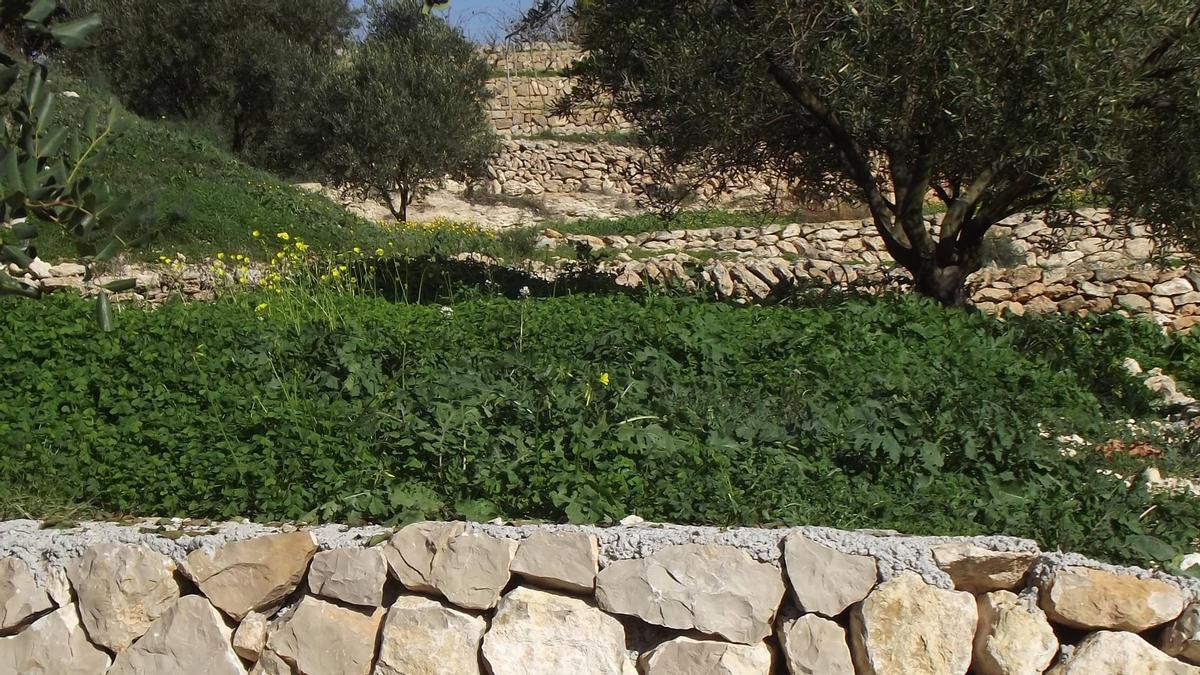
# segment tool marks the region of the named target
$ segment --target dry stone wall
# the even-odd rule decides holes
[[[572,80],[559,76],[539,76],[513,75],[491,79],[488,85],[493,97],[489,102],[488,113],[496,130],[503,136],[530,136],[544,133],[565,134],[600,133],[628,131],[633,128],[619,113],[592,107],[581,108],[565,116],[551,114],[557,100],[571,90]]]
[[[309,529],[181,520],[83,524],[69,529],[45,529],[37,521],[0,522],[0,674],[396,675],[453,674],[769,675],[776,673],[837,675],[1038,673],[1104,675],[1139,673],[1200,675],[1200,582],[1134,568],[1116,568],[1070,554],[1042,553],[1032,541],[1003,537],[907,537],[885,532],[849,532],[811,527],[780,530],[703,528],[645,524],[632,518],[629,525],[611,528],[423,522],[401,528],[321,526]]]
[[[482,53],[493,70],[506,72],[551,71],[559,71],[568,67],[580,58],[582,51],[572,43],[562,42],[532,42],[530,43],[511,43],[487,49]]]

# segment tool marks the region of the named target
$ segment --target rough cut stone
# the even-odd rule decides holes
[[[180,589],[174,578],[176,564],[169,558],[146,548],[119,544],[100,544],[87,549],[75,565],[69,569],[68,575],[77,595],[81,619],[91,641],[117,653],[125,649],[148,630],[152,623],[166,612],[180,596]]]
[[[594,535],[577,532],[564,532],[556,533],[540,531],[521,541],[510,570],[537,585],[564,591],[582,593],[592,593],[595,585],[595,578],[598,572],[598,541]]]
[[[879,585],[869,596],[852,610],[850,636],[855,665],[860,675],[890,675],[894,673],[921,673],[925,675],[963,675],[971,663],[973,637],[976,629],[977,613],[974,597],[968,593],[946,590],[928,585],[916,574],[905,573]]]
[[[833,621],[813,614],[809,614],[783,624],[778,635],[784,660],[791,675],[854,675],[854,668],[844,629]]]
[[[1043,611],[1037,607],[1035,596],[1018,596],[1009,591],[1001,590],[978,596],[977,601],[979,619],[974,644],[974,671],[980,675],[1028,675],[1042,673],[1050,664],[1058,650],[1059,643]]]
[[[683,630],[696,630],[745,644],[756,644],[771,633],[771,625],[785,591],[780,571],[771,565],[754,561],[746,552],[729,546],[688,544],[665,548],[644,559],[616,561],[607,566],[597,577],[596,597],[600,607],[606,611],[636,616],[652,624]]]
[[[519,545],[515,540],[501,539],[482,534],[463,534],[448,541],[445,547],[437,551],[433,562],[432,581],[435,588],[453,604],[463,608],[484,610],[494,608],[510,578],[510,566]]]
[[[1100,631],[1087,636],[1075,649],[1070,658],[1047,671],[1047,675],[1200,675],[1200,667],[1190,666],[1170,657],[1157,649],[1137,635],[1129,632]]]
[[[875,585],[878,578],[877,563],[873,557],[846,554],[820,544],[797,533],[788,536],[784,542],[784,565],[791,588],[801,609],[805,612],[814,612],[834,618],[851,605],[864,599]]]
[[[664,643],[643,654],[639,660],[640,672],[644,675],[772,675],[772,651],[764,641],[754,645],[744,645],[679,637]]]
[[[259,611],[274,608],[298,587],[316,550],[316,541],[309,532],[294,532],[267,536],[225,544],[211,554],[201,549],[194,551],[187,557],[185,571],[215,606],[229,616],[239,621],[251,611]]]
[[[364,549],[339,549],[319,552],[314,557],[308,573],[308,584],[310,593],[356,605],[377,606],[382,605],[383,589],[387,576],[387,565],[382,552],[378,548]]]
[[[583,599],[528,587],[518,587],[503,597],[483,641],[482,652],[492,675],[636,675],[636,669],[626,650],[624,628],[617,619],[604,613]]]
[[[242,658],[252,663],[258,660],[266,644],[268,624],[267,617],[263,614],[256,612],[250,612],[241,622],[233,633],[232,645],[235,653]]]
[[[0,673],[18,675],[97,675],[106,671],[112,662],[110,656],[88,640],[74,605],[67,605],[39,618],[20,633],[12,637],[0,638]]]
[[[173,675],[244,675],[246,671],[231,646],[232,631],[224,622],[219,612],[203,596],[191,595],[179,599],[153,623],[145,635],[130,648],[119,654],[107,675],[159,675],[169,673]]]
[[[1122,630],[1140,632],[1167,622],[1179,616],[1184,607],[1184,596],[1177,587],[1156,579],[1145,579],[1082,567],[1066,567],[1056,571],[1041,584],[1041,605],[1052,622],[1073,628]]]
[[[1035,552],[1005,552],[995,551],[964,542],[954,542],[932,548],[932,555],[937,566],[951,577],[956,589],[976,594],[999,590],[1012,590],[1020,585],[1029,569],[1039,554]]]
[[[1170,655],[1194,664],[1200,664],[1200,603],[1193,603],[1164,631],[1162,642],[1162,650]]]
[[[1153,287],[1153,291],[1156,295],[1165,296],[1174,296],[1181,295],[1195,291],[1190,282],[1185,278],[1181,277],[1158,284]]]
[[[269,635],[263,657],[269,654],[293,665],[295,671],[304,675],[368,675],[375,653],[380,624],[384,615],[384,609],[361,610],[339,606],[313,596],[305,596],[295,608]],[[264,670],[272,666],[275,659],[267,659]]]
[[[480,673],[479,654],[487,623],[484,618],[471,615],[448,606],[436,600],[421,596],[400,596],[389,609],[383,626],[378,661],[372,675],[438,675],[442,673],[473,675]]]
[[[444,547],[449,540],[465,532],[465,525],[460,522],[451,523],[421,522],[409,525],[403,528],[392,537],[384,549],[384,553],[392,576],[399,580],[407,589],[418,592],[431,593],[438,592],[432,583],[432,570],[435,553]]]
[[[26,563],[16,557],[0,558],[0,635],[6,634],[23,625],[36,616],[53,608],[54,604],[45,590],[38,587]]]

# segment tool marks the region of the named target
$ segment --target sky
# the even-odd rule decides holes
[[[451,24],[462,28],[468,37],[478,42],[488,42],[491,38],[501,42],[505,33],[505,27],[515,18],[533,4],[533,0],[451,0],[449,11],[441,10]],[[361,6],[364,0],[354,0],[354,4]]]

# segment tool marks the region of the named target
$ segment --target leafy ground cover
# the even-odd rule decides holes
[[[149,200],[155,207],[158,218],[155,237],[145,246],[127,251],[126,255],[133,259],[151,260],[180,253],[191,259],[210,256],[219,251],[256,256],[261,249],[251,233],[288,231],[320,246],[339,247],[349,243],[374,247],[385,240],[377,225],[357,217],[322,196],[301,190],[269,174],[248,166],[203,137],[166,122],[146,120],[127,113],[130,125],[124,135],[107,146],[107,151],[97,165],[96,176],[114,191]],[[51,83],[60,91],[74,91],[79,97],[56,97],[58,114],[65,125],[79,126],[88,105],[106,106],[105,96],[91,85],[77,79],[57,77]],[[70,257],[73,253],[65,238],[48,227],[36,243],[43,258]]]
[[[1200,381],[1196,338],[1159,337],[1151,327],[1114,318],[1091,323],[1059,318],[1001,323],[985,317],[942,310],[921,300],[846,299],[798,307],[736,307],[668,297],[576,296],[529,300],[473,299],[447,306],[398,304],[354,294],[337,295],[337,312],[297,312],[287,296],[237,294],[213,303],[171,304],[157,310],[125,309],[112,334],[96,335],[88,303],[68,296],[0,303],[0,509],[7,515],[73,508],[138,514],[392,521],[423,517],[514,518],[606,522],[634,512],[650,519],[723,525],[797,523],[951,534],[1004,532],[1120,561],[1170,560],[1200,536],[1200,503],[1127,486],[1098,467],[1129,474],[1140,469],[1136,459],[1105,460],[1092,451],[1064,458],[1053,436],[1073,432],[1097,442],[1119,432],[1106,420],[1154,415],[1145,392],[1119,368],[1125,355],[1172,368],[1189,385]]]

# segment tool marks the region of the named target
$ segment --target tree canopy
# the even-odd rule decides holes
[[[435,181],[445,176],[464,177],[481,175],[497,141],[483,105],[490,95],[487,86],[490,68],[471,42],[440,18],[422,13],[422,4],[399,0],[371,3],[364,40],[329,67],[299,115],[300,120],[291,125],[298,130],[293,145],[304,150],[323,179],[361,196],[380,199],[398,220],[406,220],[408,205]]]
[[[963,284],[980,266],[980,246],[989,227],[1017,212],[1055,206],[1065,193],[1082,190],[1111,204],[1121,216],[1144,219],[1158,235],[1193,245],[1200,238],[1197,217],[1200,158],[1197,8],[1178,0],[980,0],[968,4],[930,0],[702,0],[680,3],[605,0],[577,4],[575,19],[587,57],[574,68],[582,82],[573,99],[605,99],[637,124],[665,164],[701,167],[726,175],[763,170],[779,171],[813,196],[850,198],[866,204],[892,258],[912,272],[918,291],[951,305],[965,303]],[[940,229],[929,226],[921,216],[930,195],[947,209]]]

